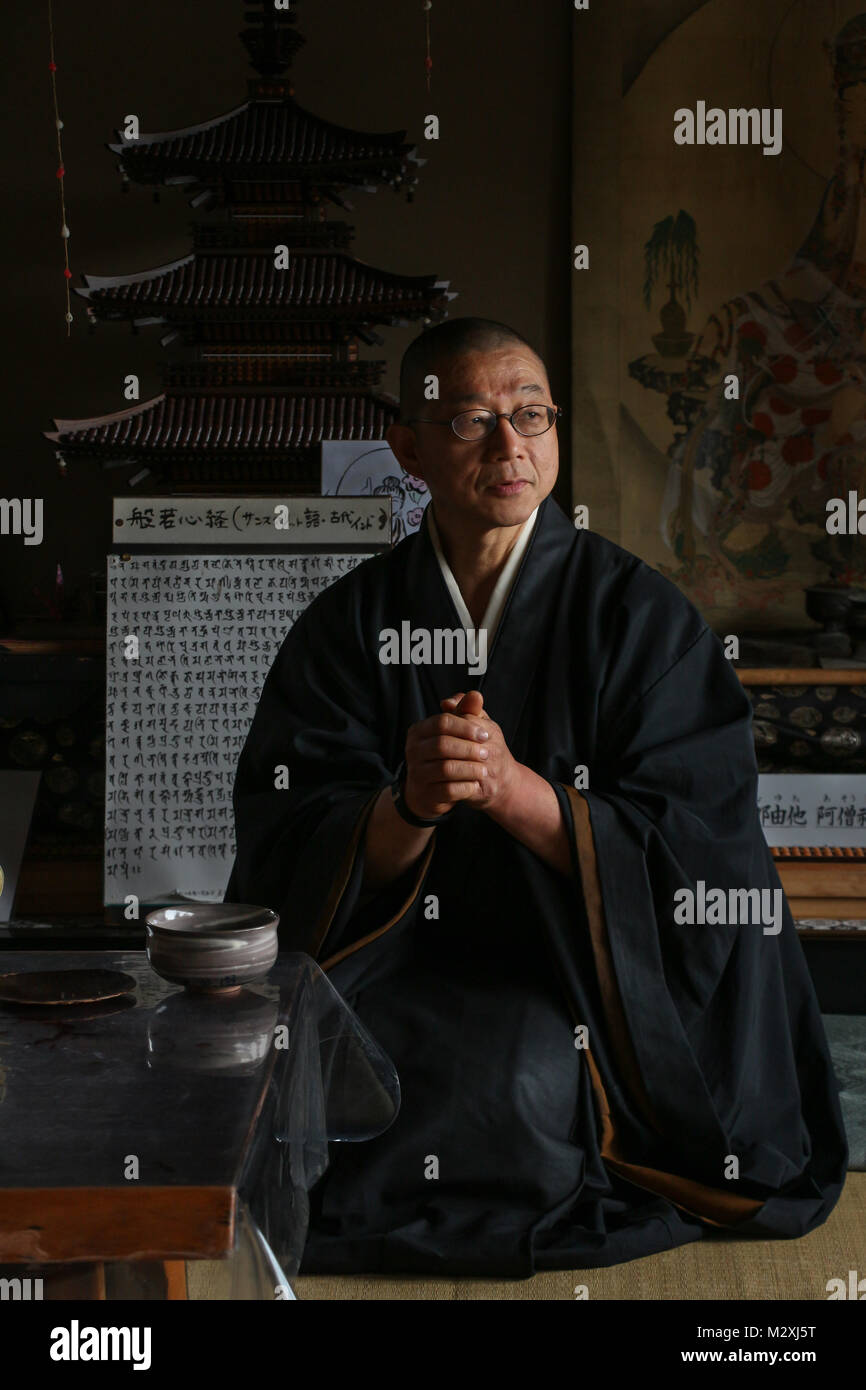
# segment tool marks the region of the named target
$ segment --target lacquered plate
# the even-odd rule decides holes
[[[95,1002],[127,994],[136,988],[136,980],[127,973],[106,969],[71,969],[52,971],[28,971],[0,975],[0,1001],[19,1004],[50,1005],[66,1005]]]

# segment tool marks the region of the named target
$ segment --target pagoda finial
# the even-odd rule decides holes
[[[248,26],[239,33],[249,55],[252,67],[262,76],[273,77],[283,74],[291,64],[292,58],[305,42],[304,37],[297,31],[294,11],[288,7],[294,0],[286,0],[286,8],[277,8],[275,0],[245,0],[245,19]]]

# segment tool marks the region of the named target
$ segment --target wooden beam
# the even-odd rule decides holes
[[[159,1259],[165,1261],[221,1258],[233,1250],[236,1195],[229,1186],[182,1186],[144,1187],[132,1182],[126,1187],[0,1188],[0,1261],[8,1263],[35,1263]]]
[[[185,1261],[164,1261],[163,1266],[165,1277],[166,1300],[175,1301],[187,1300],[188,1295],[187,1290],[186,1265]]]
[[[866,915],[866,863],[847,861],[776,861],[776,867],[787,897],[802,898],[846,899],[861,902],[861,911],[853,915]],[[848,915],[836,911],[828,915]]]
[[[743,685],[866,685],[866,668],[860,670],[847,668],[832,670],[820,668],[748,668],[733,666]]]

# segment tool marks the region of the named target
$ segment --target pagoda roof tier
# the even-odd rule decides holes
[[[166,132],[140,135],[136,141],[124,140],[117,130],[118,142],[107,145],[120,159],[121,170],[130,180],[144,184],[221,183],[235,179],[301,179],[304,183],[349,184],[384,184],[397,188],[414,179],[415,147],[405,141],[406,131],[361,132],[329,122],[300,107],[290,96],[278,100],[252,99],[208,121]]]
[[[433,276],[407,276],[371,267],[344,253],[309,250],[290,252],[288,268],[277,270],[272,246],[267,252],[254,249],[189,255],[177,261],[136,274],[102,277],[85,275],[86,288],[74,292],[89,301],[96,319],[130,319],[148,322],[228,321],[244,318],[247,332],[252,328],[251,319],[297,320],[326,318],[386,324],[444,313],[449,299],[448,283]]]
[[[195,492],[211,496],[221,492],[232,495],[255,486],[257,492],[271,492],[282,498],[288,496],[319,496],[321,484],[321,452],[319,443],[304,448],[292,449],[278,455],[235,452],[226,454],[184,453],[164,454],[146,464],[150,482],[170,492],[174,491],[186,495]]]
[[[398,414],[398,406],[392,397],[364,392],[307,391],[302,395],[283,392],[244,394],[235,393],[201,394],[168,392],[132,408],[91,419],[55,420],[55,431],[44,432],[63,455],[144,461],[195,453],[216,458],[232,453],[273,456],[288,450],[310,448],[324,439],[379,440]]]
[[[207,190],[215,196],[207,199],[203,193],[192,202],[197,206],[208,203],[225,206],[233,213],[259,215],[263,212],[273,216],[297,215],[307,209],[321,209],[329,200],[344,206],[344,200],[334,196],[334,192],[326,187],[310,187],[304,183],[281,178],[258,181],[245,179],[225,180],[219,189]]]
[[[367,360],[334,360],[332,353],[315,349],[284,353],[269,354],[265,352],[225,355],[191,363],[172,363],[163,367],[163,382],[166,387],[205,387],[244,386],[261,391],[264,385],[277,385],[302,390],[307,388],[359,390],[374,387],[380,383],[386,367],[385,361]]]
[[[363,322],[348,319],[335,321],[322,317],[314,321],[286,318],[249,316],[251,320],[210,318],[204,320],[191,316],[186,320],[176,314],[172,325],[160,340],[164,346],[179,336],[187,347],[207,356],[218,350],[248,353],[256,351],[291,351],[308,344],[329,345],[328,357],[342,356],[349,343],[361,341],[367,345],[382,346],[384,341],[381,335]],[[137,323],[147,322],[141,319],[132,324],[135,332]]]
[[[283,243],[292,248],[327,249],[347,249],[354,236],[354,227],[342,221],[308,217],[298,214],[288,217],[275,216],[269,213],[255,216],[231,216],[229,220],[217,223],[192,223],[193,246],[199,254],[220,250],[270,249],[272,254],[274,245]]]
[[[320,346],[326,346],[330,353],[355,342],[356,336],[347,324],[324,319],[304,321],[294,321],[286,325],[271,321],[260,322],[254,326],[261,335],[260,352],[265,353],[274,351],[275,341],[279,346],[279,350],[293,350],[307,344],[313,350]],[[206,354],[231,354],[237,350],[231,339],[231,331],[237,326],[230,324],[216,324],[214,330],[222,330],[221,336],[206,344]],[[272,330],[286,327],[290,336],[280,345],[280,340],[274,338]],[[241,346],[245,354],[255,352],[258,339],[252,337]]]
[[[329,202],[344,210],[353,211],[355,206],[341,194],[337,186],[325,183],[313,186],[272,179],[263,180],[233,179],[226,180],[218,187],[209,188],[189,201],[196,207],[224,207],[232,214],[256,215],[264,212],[275,217],[292,217],[303,211],[319,209]],[[362,191],[378,191],[375,183],[354,186]]]

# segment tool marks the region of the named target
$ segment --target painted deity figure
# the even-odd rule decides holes
[[[845,24],[826,50],[832,62],[838,138],[837,163],[812,226],[789,265],[757,289],[734,297],[710,318],[690,355],[705,360],[710,389],[703,413],[671,451],[672,467],[663,509],[664,536],[680,566],[664,570],[701,605],[728,603],[760,610],[779,602],[786,590],[782,577],[794,571],[809,583],[835,576],[855,582],[866,581],[866,553],[856,537],[827,535],[827,501],[856,489],[866,493],[866,167],[866,13]]]

